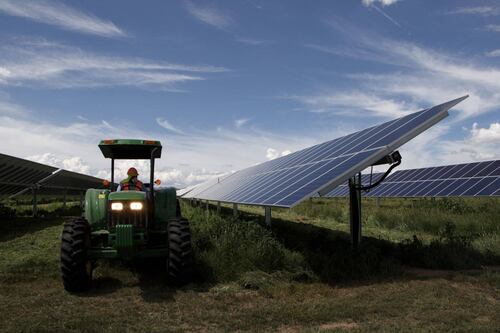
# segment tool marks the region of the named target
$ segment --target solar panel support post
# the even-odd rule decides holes
[[[221,203],[219,200],[217,203],[217,213],[220,214],[221,208]]]
[[[350,218],[350,229],[352,244],[353,249],[357,249],[361,241],[362,234],[361,215],[361,175],[360,173],[356,176],[352,177],[349,181]]]
[[[238,206],[235,202],[233,205],[233,217],[236,218],[238,217]]]
[[[80,208],[83,209],[84,207],[84,195],[83,193],[85,192],[81,191],[80,192]]]
[[[32,213],[33,217],[36,217],[37,213],[37,190],[36,188],[32,188]]]
[[[268,227],[271,227],[272,218],[271,213],[271,208],[270,206],[266,206],[264,207],[265,211],[265,222]]]
[[[66,210],[67,206],[67,189],[64,189],[63,194],[63,210]]]

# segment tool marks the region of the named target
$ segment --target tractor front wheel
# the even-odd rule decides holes
[[[169,254],[167,260],[167,265],[169,282],[176,285],[181,285],[188,282],[191,274],[192,265],[191,238],[189,224],[188,220],[184,218],[177,218],[169,221],[168,226],[168,242]]]
[[[69,223],[65,223],[61,239],[61,268],[64,287],[68,292],[79,292],[84,291],[90,287],[92,278],[92,263],[88,260],[87,251],[90,245],[90,226],[86,220],[82,218],[78,218]]]

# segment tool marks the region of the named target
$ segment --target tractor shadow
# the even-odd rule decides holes
[[[500,258],[487,254],[483,254],[473,249],[470,243],[455,235],[451,234],[428,243],[424,243],[415,236],[411,239],[400,242],[393,242],[373,237],[364,237],[358,249],[352,249],[349,233],[317,226],[305,223],[273,217],[270,229],[277,240],[290,250],[298,252],[303,256],[308,267],[322,282],[332,285],[364,285],[396,280],[423,279],[432,278],[432,274],[413,274],[411,268],[451,272],[460,270],[461,272],[476,271],[487,265],[496,265],[500,264]],[[263,215],[239,211],[238,219],[243,221],[256,222],[267,228]],[[229,219],[233,218],[233,212],[231,208],[221,207],[221,214]]]
[[[134,263],[132,266],[133,271],[138,280],[138,286],[140,290],[140,295],[143,300],[148,303],[156,303],[173,302],[176,290],[168,285],[166,265],[164,260],[156,258],[149,258]]]

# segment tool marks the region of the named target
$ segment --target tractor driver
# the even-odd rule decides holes
[[[137,178],[138,176],[138,172],[136,168],[132,167],[128,169],[127,173],[128,177],[120,182],[120,184],[118,188],[117,187],[117,191],[145,191],[143,183]]]

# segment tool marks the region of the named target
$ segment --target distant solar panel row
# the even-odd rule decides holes
[[[207,183],[185,194],[184,198],[191,198],[256,205],[284,207],[291,207],[303,200],[318,193],[324,194],[345,181],[353,175],[371,165],[448,115],[448,110],[467,97],[463,97],[419,112],[418,112],[333,140],[239,171],[215,182]]]
[[[500,160],[471,163],[434,167],[404,170],[397,171],[378,186],[371,191],[364,194],[365,196],[374,197],[438,197],[473,196],[500,196]],[[337,188],[328,194],[327,197],[347,196],[348,190]]]

